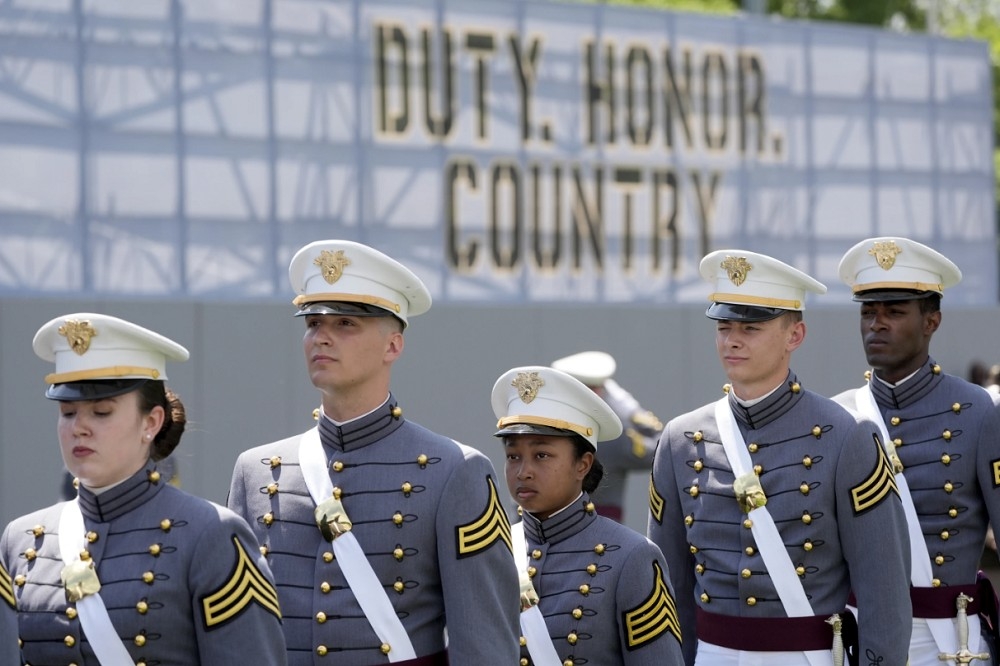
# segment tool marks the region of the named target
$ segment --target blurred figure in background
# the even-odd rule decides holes
[[[602,351],[586,351],[561,358],[551,363],[552,367],[570,375],[591,389],[609,405],[622,422],[623,430],[615,439],[601,443],[601,460],[604,466],[605,475],[602,483],[591,495],[599,513],[619,522],[623,521],[626,486],[630,471],[640,471],[646,473],[650,471],[657,441],[664,426],[653,412],[643,408],[632,394],[613,379],[616,369],[616,362],[612,355]]]

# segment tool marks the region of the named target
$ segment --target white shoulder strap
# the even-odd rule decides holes
[[[522,611],[520,615],[520,627],[525,639],[527,648],[533,663],[537,666],[562,666],[540,610],[536,604],[527,609]],[[524,532],[523,522],[518,522],[511,527],[511,534],[514,551],[515,562],[519,577],[523,579],[528,577],[527,569],[528,565],[527,548]]]
[[[134,666],[134,662],[129,654],[111,622],[108,612],[99,593],[92,593],[76,601],[76,608],[82,629],[88,640],[101,666]],[[80,563],[80,554],[86,542],[86,529],[77,499],[65,504],[60,516],[58,536],[61,560],[68,566]]]
[[[347,531],[334,538],[332,544],[336,560],[339,564],[349,585],[371,626],[382,642],[390,646],[388,656],[390,663],[417,658],[411,640],[392,606],[385,589],[381,584],[352,532]],[[299,446],[299,455],[301,470],[311,497],[317,505],[332,496],[333,488],[328,469],[328,463],[319,438],[318,429],[314,428],[301,435]]]
[[[931,587],[933,576],[931,561],[907,481],[903,473],[899,472],[894,475],[906,518],[911,558],[911,581],[914,587]],[[896,458],[895,448],[888,431],[869,384],[865,384],[855,393],[855,401],[858,413],[876,423],[885,449],[891,460]],[[957,637],[951,618],[927,618],[927,624],[940,652],[944,654],[953,654],[958,650]],[[874,377],[869,381],[875,381]]]

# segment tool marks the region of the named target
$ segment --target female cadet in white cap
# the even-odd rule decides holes
[[[510,369],[497,380],[492,393],[492,406],[499,421],[496,436],[502,438],[506,457],[505,472],[509,492],[518,504],[522,520],[513,526],[512,539],[522,581],[522,665],[555,666],[566,664],[679,665],[683,663],[678,618],[664,558],[658,548],[641,534],[596,513],[588,494],[600,483],[603,470],[596,456],[597,442],[617,438],[623,430],[619,418],[597,394],[566,373],[542,365]]]
[[[183,404],[164,384],[166,360],[187,360],[188,350],[173,341],[127,321],[99,314],[79,313],[56,318],[37,331],[33,344],[37,356],[56,363],[45,397],[58,401],[58,437],[64,463],[78,481],[78,497],[18,518],[7,526],[0,541],[0,559],[8,564],[20,622],[21,664],[64,664],[213,666],[252,663],[286,664],[277,597],[269,571],[249,526],[232,512],[166,484],[156,465],[178,445],[186,422]]]

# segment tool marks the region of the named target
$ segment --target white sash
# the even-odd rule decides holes
[[[134,662],[112,624],[106,608],[98,592],[76,601],[76,608],[83,633],[87,638],[101,666],[134,666]],[[77,499],[65,504],[60,516],[58,537],[61,558],[66,566],[80,560],[80,552],[84,549],[86,542],[86,529]]]
[[[363,612],[380,640],[391,648],[387,656],[390,662],[394,662],[417,658],[412,644],[386,593],[352,532],[348,531],[336,537],[332,543],[336,559]],[[299,446],[300,466],[306,485],[313,500],[317,505],[333,495],[333,487],[328,468],[328,462],[320,440],[317,427],[301,435]]]
[[[532,663],[538,666],[561,666],[561,662],[556,651],[539,607],[536,605],[520,613],[520,627],[526,641],[526,646],[531,657]],[[511,534],[516,566],[519,576],[527,576],[528,559],[527,554],[527,544],[524,533],[523,522],[519,522],[511,526]]]
[[[894,475],[906,518],[911,558],[911,583],[916,587],[932,588],[933,571],[929,555],[906,479],[902,472]],[[869,384],[866,384],[856,391],[855,401],[858,412],[874,422],[878,427],[887,453],[891,452],[890,445],[892,441]],[[954,622],[947,618],[926,618],[927,625],[941,654],[955,654],[958,648],[956,628]],[[970,651],[977,652],[980,638],[978,631],[973,636],[970,631]],[[875,381],[874,375],[870,381]]]
[[[791,617],[802,617],[815,615],[775,524],[765,505],[751,510],[748,515],[752,523],[751,529],[760,553],[787,615]],[[715,416],[726,455],[736,478],[753,473],[753,465],[743,437],[738,428],[727,395],[715,403]],[[820,666],[825,660],[821,659],[822,651],[804,651],[812,666]]]

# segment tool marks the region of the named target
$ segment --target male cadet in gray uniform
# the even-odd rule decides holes
[[[987,589],[977,589],[977,572],[989,525],[1000,525],[1000,420],[989,394],[979,386],[943,372],[929,355],[930,340],[941,324],[940,303],[944,290],[962,280],[957,266],[935,250],[905,238],[882,237],[865,240],[852,247],[841,260],[839,274],[860,304],[860,332],[870,372],[865,386],[837,395],[836,400],[876,422],[897,473],[896,478],[909,523],[912,571],[913,632],[909,655],[911,666],[939,663],[938,655],[954,655],[965,647],[966,656],[987,651],[980,639],[979,609],[993,597]],[[961,594],[972,598],[960,619],[956,605]]]
[[[404,350],[403,330],[409,318],[429,310],[431,296],[417,276],[398,262],[370,247],[349,241],[331,240],[311,243],[295,253],[288,271],[305,328],[303,343],[308,373],[323,402],[316,427],[305,433],[244,452],[236,462],[228,503],[254,527],[274,574],[281,604],[290,665],[366,666],[389,663],[426,666],[518,663],[519,586],[511,548],[510,526],[501,501],[494,470],[487,456],[409,421],[390,390],[391,367]]]
[[[12,579],[6,567],[0,557],[0,664],[20,665],[16,607]]]
[[[889,464],[873,423],[852,414],[828,399],[805,389],[790,368],[790,356],[802,343],[807,332],[802,317],[806,292],[825,293],[825,285],[774,258],[739,250],[711,252],[700,264],[701,275],[715,286],[707,316],[716,321],[716,348],[729,381],[728,396],[668,422],[654,458],[650,492],[649,534],[666,555],[677,599],[687,662],[717,666],[784,665],[837,663],[841,641],[848,642],[838,631],[852,619],[845,608],[852,586],[857,596],[860,658],[863,665],[901,666],[905,663],[910,630],[905,519]]]
[[[622,422],[624,429],[620,436],[611,441],[601,442],[601,461],[604,467],[605,475],[601,485],[592,495],[599,514],[620,522],[623,518],[623,509],[628,473],[632,471],[648,471],[651,466],[658,437],[664,426],[652,412],[643,408],[630,392],[623,388],[612,378],[616,370],[616,361],[610,354],[600,351],[587,351],[560,358],[552,363],[552,367],[567,373],[590,388],[610,406]]]

